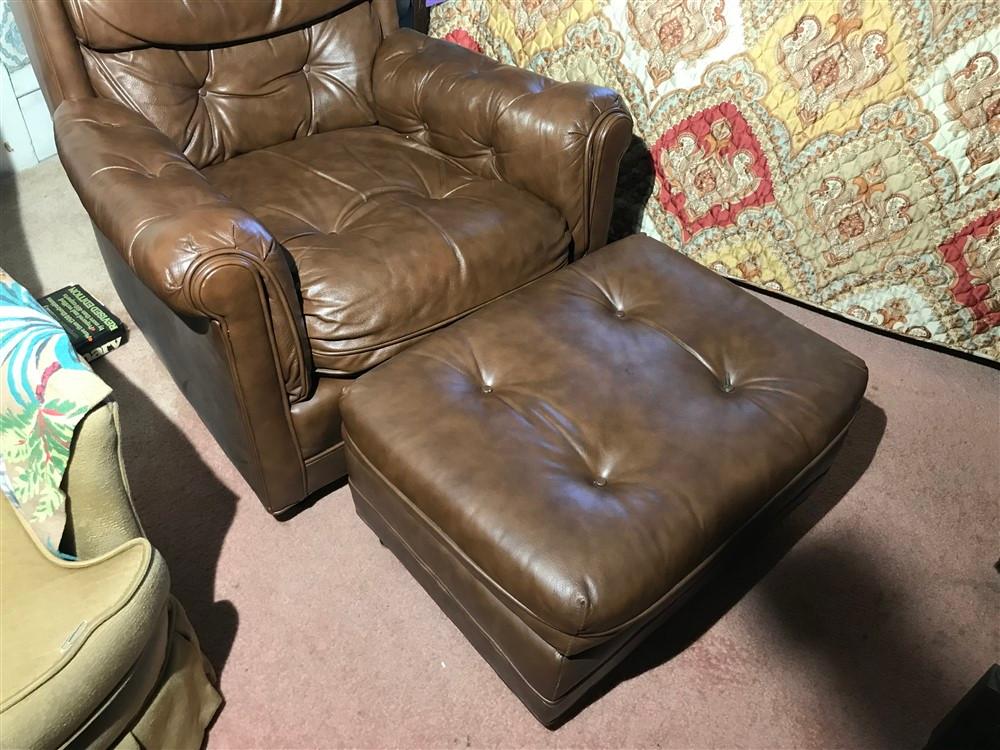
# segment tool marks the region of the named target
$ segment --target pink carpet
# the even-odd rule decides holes
[[[767,302],[866,359],[872,373],[867,399],[837,463],[810,498],[720,583],[708,589],[621,668],[597,700],[555,733],[541,728],[353,512],[348,490],[338,489],[283,524],[265,512],[179,393],[137,329],[128,345],[99,362],[96,370],[115,387],[124,422],[126,462],[135,500],[149,536],[170,562],[174,586],[219,673],[227,702],[210,735],[209,748],[415,747],[594,748],[914,748],[1000,654],[1000,576],[993,566],[1000,552],[1000,372],[985,365],[897,341],[780,301]],[[36,293],[78,281],[124,316],[100,260],[89,224],[56,160],[0,183],[4,247],[0,263]]]

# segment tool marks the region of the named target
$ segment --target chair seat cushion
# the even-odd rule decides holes
[[[838,441],[855,413],[867,383],[865,363],[699,265],[647,237],[636,236],[614,244],[440,332],[351,384],[343,399],[342,413],[351,461],[377,474],[379,487],[368,492],[422,520],[504,604],[562,653],[577,653],[636,625],[667,604],[678,586],[754,516],[789,489]]]
[[[4,617],[0,618],[0,641],[3,645],[3,657],[0,661],[0,747],[59,747],[105,706],[140,660],[148,668],[142,676],[155,681],[163,658],[164,610],[169,594],[169,575],[164,561],[145,538],[135,538],[96,558],[70,562],[53,557],[36,539],[5,496],[0,496],[0,538],[3,544],[0,565],[0,588],[3,592]]]
[[[330,374],[353,374],[376,365],[419,337],[567,263],[570,239],[565,219],[544,201],[502,182],[479,178],[439,153],[387,128],[372,126],[318,134],[243,155],[203,171],[211,183],[256,216],[290,252],[299,276],[306,327],[317,370]]]

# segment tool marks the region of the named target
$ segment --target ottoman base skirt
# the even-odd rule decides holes
[[[682,582],[658,612],[612,639],[581,653],[568,656],[559,653],[494,596],[445,545],[441,544],[409,502],[360,454],[348,435],[346,440],[351,491],[357,514],[418,582],[540,723],[554,729],[587,704],[584,700],[594,687],[656,630],[717,571],[722,569],[742,544],[757,536],[802,500],[814,484],[826,472],[846,433],[846,427],[837,440],[712,556]]]
[[[635,236],[612,244],[430,336],[350,384],[342,399],[343,429],[350,483],[357,511],[539,721],[549,727],[566,718],[598,682],[671,615],[747,536],[795,502],[826,469],[857,410],[868,379],[865,363],[685,257],[647,237]]]

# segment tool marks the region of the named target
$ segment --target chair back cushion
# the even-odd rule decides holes
[[[86,70],[96,95],[119,101],[142,114],[174,141],[192,163],[199,167],[222,162],[236,155],[319,132],[374,124],[372,72],[375,51],[389,24],[382,0],[367,3],[348,0],[296,0],[278,3],[259,0],[172,0],[153,3],[124,3],[119,0],[64,0],[67,15],[80,46]]]

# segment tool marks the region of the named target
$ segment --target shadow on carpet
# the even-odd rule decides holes
[[[169,566],[173,592],[187,610],[205,652],[220,676],[233,644],[238,624],[238,613],[230,601],[214,601],[216,570],[221,547],[235,514],[236,495],[220,482],[187,438],[138,386],[107,360],[99,360],[93,364],[95,370],[114,390],[114,398],[119,401],[125,465],[137,514],[153,545],[162,553]],[[41,274],[31,253],[20,216],[17,183],[10,169],[10,158],[0,148],[0,215],[3,221],[3,250],[0,264],[36,297],[48,290],[42,288]],[[51,248],[52,254],[58,253],[61,248]]]
[[[185,607],[205,652],[220,678],[232,647],[238,627],[238,612],[230,600],[215,601],[214,591],[217,565],[223,542],[235,515],[237,496],[218,479],[187,438],[136,384],[106,360],[99,360],[93,364],[96,373],[111,386],[120,407],[124,457],[136,511],[151,542],[163,555],[169,566],[173,593]]]

